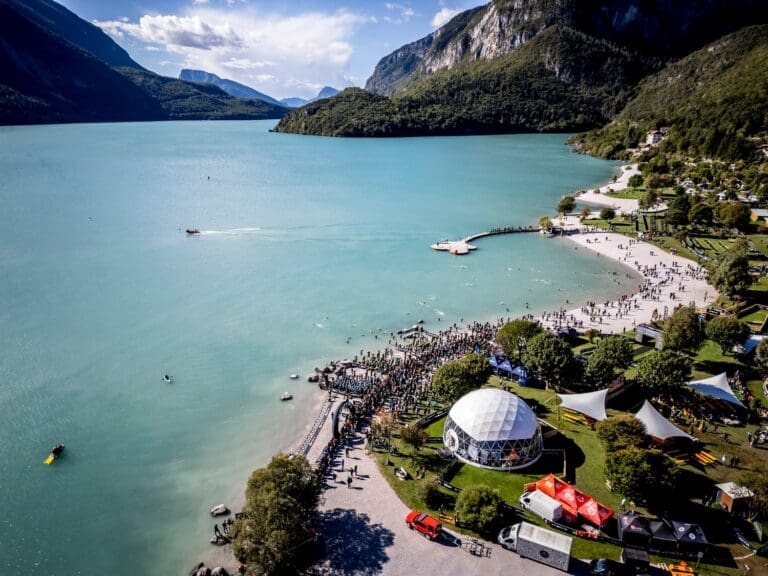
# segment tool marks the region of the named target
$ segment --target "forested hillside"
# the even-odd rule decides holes
[[[727,159],[747,158],[755,154],[755,145],[760,142],[768,129],[768,74],[765,69],[768,58],[768,25],[746,28],[722,38],[678,61],[644,80],[640,85],[637,94],[626,106],[613,123],[578,138],[575,143],[586,151],[605,157],[620,156],[626,148],[635,146],[640,135],[650,128],[670,125],[671,130],[663,145],[682,153]]]

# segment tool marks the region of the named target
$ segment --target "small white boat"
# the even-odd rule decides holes
[[[285,392],[281,395],[280,399],[281,401],[285,401],[292,400],[293,398],[292,394],[288,393],[290,392]]]
[[[213,507],[210,511],[211,516],[215,517],[218,516],[229,515],[230,511],[224,504],[220,504]]]
[[[299,379],[299,377],[300,377],[298,373],[292,373],[294,374],[290,374],[289,378],[293,380]]]
[[[408,478],[408,474],[406,470],[404,468],[400,467],[396,467],[395,470],[395,475],[398,479],[402,480],[406,480]]]
[[[163,382],[167,383],[171,383],[173,381],[173,377],[167,374],[163,376]]]

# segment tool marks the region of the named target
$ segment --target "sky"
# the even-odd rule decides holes
[[[57,0],[82,18],[99,26],[119,44],[141,65],[160,74],[176,77],[182,68],[200,69],[243,83],[276,98],[314,96],[324,86],[363,86],[379,59],[403,45],[425,36],[463,10],[485,3],[480,0],[137,0]]]

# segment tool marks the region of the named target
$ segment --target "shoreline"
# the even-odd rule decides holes
[[[628,271],[625,276],[640,283],[623,295],[618,288],[621,284],[613,274],[613,280],[618,284],[616,299],[567,309],[563,307],[556,311],[528,314],[547,328],[555,330],[565,327],[575,327],[580,330],[598,329],[603,333],[621,333],[643,322],[650,322],[655,310],[660,318],[673,311],[674,307],[691,303],[697,306],[707,305],[718,297],[716,290],[706,282],[704,269],[695,262],[662,250],[654,245],[613,232],[595,231],[566,235],[566,239],[574,244],[576,250],[583,248],[610,259]],[[316,426],[329,399],[326,391],[317,388],[318,394],[302,433],[283,447],[285,453],[295,453]],[[332,422],[327,411],[318,432],[305,452],[312,466],[320,447],[325,445],[330,434],[328,423]],[[231,551],[231,546],[225,546],[203,555],[209,562],[235,571],[238,564]],[[620,191],[628,186],[628,179],[637,172],[637,164],[629,171],[623,164],[619,178],[607,187]],[[613,206],[614,200],[637,204],[637,200],[629,200],[606,197],[596,193],[604,184],[577,196],[577,200],[590,193],[600,201],[593,204]],[[571,216],[564,219],[569,227],[581,227],[577,217]],[[488,319],[473,320],[477,322],[495,322],[513,317],[496,316]],[[379,349],[394,349],[398,344],[382,344]],[[236,503],[241,509],[245,499],[244,491]],[[334,410],[338,405],[340,395],[334,392]],[[458,325],[460,329],[474,321],[469,319]],[[450,330],[452,325],[436,331],[441,333]],[[572,305],[566,300],[565,306]]]

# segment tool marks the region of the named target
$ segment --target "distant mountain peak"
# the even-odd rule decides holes
[[[274,105],[283,106],[283,104],[274,98],[245,85],[232,80],[220,78],[218,75],[202,70],[188,69],[183,69],[179,74],[179,79],[189,82],[211,84],[220,88],[228,94],[234,97],[244,99],[257,99]]]

